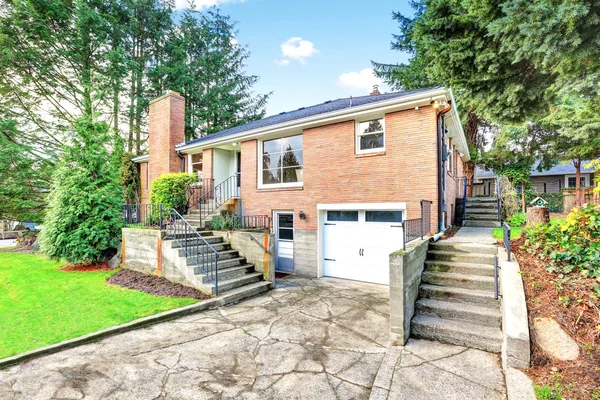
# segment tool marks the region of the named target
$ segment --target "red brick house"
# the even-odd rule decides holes
[[[331,276],[386,284],[389,279],[388,254],[403,247],[401,221],[421,217],[421,200],[430,201],[431,231],[441,232],[453,221],[463,162],[469,160],[469,153],[451,90],[443,88],[430,88],[403,92],[381,94],[375,90],[371,96],[338,99],[269,117],[184,143],[184,99],[173,91],[151,102],[149,154],[135,158],[141,165],[142,196],[147,202],[149,182],[164,173],[185,171],[200,173],[203,182],[217,190],[222,181],[235,188],[228,195],[235,204],[235,212],[241,215],[266,215],[272,217],[277,253],[276,268],[281,271],[311,276]],[[189,218],[207,218],[201,213],[190,214]]]

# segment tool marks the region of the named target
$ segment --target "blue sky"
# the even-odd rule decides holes
[[[274,92],[266,109],[269,115],[302,107],[341,97],[367,95],[374,80],[368,71],[360,72],[371,67],[371,60],[383,62],[403,62],[409,59],[407,55],[390,49],[392,34],[398,32],[397,24],[392,19],[392,11],[400,11],[404,14],[413,14],[407,1],[375,0],[367,1],[345,0],[304,0],[300,1],[280,0],[195,0],[198,8],[216,5],[238,22],[238,42],[249,46],[251,56],[247,63],[247,73],[260,76],[260,81],[255,87],[256,93]],[[383,84],[381,90],[389,90]]]

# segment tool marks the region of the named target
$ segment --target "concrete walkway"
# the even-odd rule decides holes
[[[455,235],[444,242],[466,243],[489,244],[495,245],[498,242],[493,237],[493,228],[467,227],[461,227]]]
[[[404,347],[390,348],[388,340],[389,300],[388,287],[336,279],[306,279],[292,276],[278,281],[278,288],[264,295],[231,306],[209,311],[108,338],[101,341],[33,360],[0,372],[0,399],[216,399],[231,398],[254,399],[412,399],[501,399],[505,397],[504,379],[498,355],[466,348],[421,340],[412,340]]]

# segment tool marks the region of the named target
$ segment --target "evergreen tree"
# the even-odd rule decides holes
[[[110,250],[117,247],[122,225],[122,187],[119,182],[119,171],[105,143],[110,143],[107,124],[93,122],[88,119],[82,119],[76,122],[77,133],[71,146],[67,146],[55,171],[43,230],[40,238],[43,251],[55,259],[64,259],[70,262],[98,262]]]

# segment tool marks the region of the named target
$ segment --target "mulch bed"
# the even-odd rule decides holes
[[[594,287],[599,286],[600,281],[581,277],[575,272],[564,277],[548,272],[545,268],[547,263],[521,248],[524,243],[524,237],[511,241],[513,251],[517,256],[521,270],[524,284],[530,327],[532,327],[534,319],[540,317],[554,318],[559,325],[580,345],[581,353],[577,360],[564,362],[555,359],[544,352],[532,342],[531,368],[525,371],[538,386],[547,385],[554,387],[558,385],[563,399],[583,399],[600,398],[600,390],[600,293],[594,292]]]
[[[443,240],[448,239],[454,236],[458,231],[461,227],[457,225],[453,225],[445,231],[444,234],[441,238]]]
[[[60,268],[61,271],[68,272],[88,272],[107,271],[111,270],[107,263],[96,264],[86,263],[79,263],[77,264],[68,264]]]
[[[129,270],[123,270],[106,279],[108,283],[131,289],[137,290],[154,295],[182,298],[192,298],[200,300],[210,299],[210,296],[205,295],[193,288],[171,282],[165,278],[151,275],[147,275],[140,272]]]

